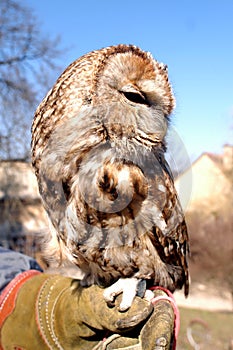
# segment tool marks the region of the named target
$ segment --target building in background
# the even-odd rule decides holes
[[[36,178],[32,169],[31,165],[27,162],[19,160],[0,161],[0,245],[12,249],[22,252],[31,256],[35,256],[35,254],[38,250],[39,237],[42,230],[46,230],[47,228],[46,216],[42,205],[38,191]]]
[[[201,210],[209,215],[214,215],[220,211],[224,211],[225,215],[229,214],[232,210],[233,192],[233,146],[229,145],[225,145],[223,148],[223,153],[220,155],[208,153],[204,153],[192,164],[191,168],[188,169],[176,179],[175,183],[183,208],[188,212],[192,212],[197,210]]]

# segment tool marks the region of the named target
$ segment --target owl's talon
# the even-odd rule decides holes
[[[144,297],[146,290],[146,280],[142,279],[139,279],[137,285],[136,295],[142,298]]]
[[[151,302],[151,301],[154,297],[154,293],[150,290],[147,289],[145,292],[144,297],[145,300],[149,302]]]
[[[111,304],[112,306],[113,301],[117,295],[123,293],[122,298],[122,300],[119,306],[119,311],[123,312],[124,311],[128,310],[131,306],[135,296],[136,296],[139,289],[142,293],[142,289],[137,287],[141,284],[141,281],[143,281],[136,278],[120,278],[118,281],[109,287],[105,289],[104,294],[104,298],[106,302]],[[145,294],[140,293],[141,298]],[[143,285],[144,287],[144,282]]]
[[[109,308],[113,308],[115,305],[114,299],[113,301],[106,301],[107,305]]]

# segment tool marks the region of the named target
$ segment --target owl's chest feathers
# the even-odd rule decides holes
[[[79,252],[83,255],[84,259],[83,265],[81,267],[86,273],[86,278],[91,280],[87,283],[93,282],[107,285],[120,277],[130,277],[134,276],[139,278],[152,279],[156,276],[155,268],[160,268],[163,264],[158,255],[157,251],[154,249],[152,244],[148,235],[145,235],[139,239],[136,239],[133,244],[115,247],[106,247],[102,249],[88,247],[86,246],[79,247]]]
[[[163,171],[159,159],[159,157],[151,147],[146,147],[142,145],[138,146],[133,140],[116,137],[109,142],[94,149],[93,153],[90,152],[87,158],[72,178],[71,189],[71,196],[66,213],[69,240],[75,240],[77,244],[86,244],[91,246],[101,248],[101,241],[104,246],[120,246],[133,241],[139,234],[139,232],[146,232],[157,220],[155,216],[160,220],[159,215],[159,211],[164,204],[165,198],[165,190],[163,176]],[[156,200],[158,203],[156,210]]]
[[[82,257],[80,266],[83,271],[91,271],[91,274],[104,278],[108,275],[111,280],[123,276],[127,277],[138,274],[144,278],[149,278],[154,275],[154,267],[162,264],[158,254],[151,241],[152,235],[151,231],[153,225],[160,221],[159,212],[155,206],[155,201],[160,199],[160,195],[164,196],[165,187],[161,186],[162,190],[156,199],[158,190],[149,188],[154,187],[156,178],[162,179],[163,173],[159,159],[159,154],[163,152],[163,143],[159,142],[154,145],[146,145],[136,138],[135,130],[116,125],[108,126],[105,143],[101,144],[90,151],[73,178],[71,189],[73,196],[67,209],[67,233],[68,241],[72,242],[73,253]]]

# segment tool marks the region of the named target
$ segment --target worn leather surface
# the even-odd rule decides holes
[[[81,288],[78,282],[66,277],[55,275],[48,275],[42,273],[25,282],[18,292],[18,294],[13,312],[8,316],[3,325],[1,331],[1,340],[3,349],[21,349],[25,350],[62,349],[68,350],[73,349],[81,350],[92,349],[121,349],[119,348],[139,349],[138,340],[139,333],[144,321],[148,319],[153,310],[153,306],[141,298],[136,298],[132,306],[128,311],[123,313],[118,310],[121,297],[116,298],[116,305],[110,308],[103,299],[103,289],[96,286],[92,286],[88,288]]]

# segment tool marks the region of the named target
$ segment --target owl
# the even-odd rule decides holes
[[[167,66],[154,60],[152,55],[135,46],[120,44],[91,52],[74,61],[62,74],[37,109],[32,126],[32,161],[35,171],[43,204],[48,216],[50,231],[44,238],[44,255],[51,267],[63,270],[72,264],[73,276],[77,273],[83,286],[95,284],[105,287],[104,298],[108,301],[113,301],[116,295],[123,292],[121,311],[129,308],[136,293],[143,295],[148,287],[155,285],[160,285],[172,291],[184,287],[184,293],[188,296],[189,278],[187,258],[189,250],[189,241],[184,217],[174,185],[172,174],[165,159],[166,143],[166,135],[169,124],[169,117],[174,108],[175,102],[168,76]]]

